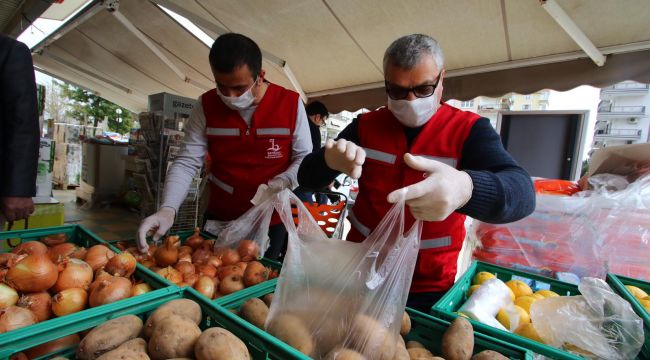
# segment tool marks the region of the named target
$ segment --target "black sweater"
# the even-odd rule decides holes
[[[487,118],[480,118],[474,124],[464,144],[460,161],[459,168],[467,172],[472,179],[474,188],[470,202],[456,211],[476,219],[490,223],[506,223],[518,220],[532,213],[535,207],[535,194],[531,179],[527,172],[519,166],[509,153],[503,147],[500,137],[493,128]],[[298,180],[301,186],[308,188],[319,188],[328,184],[340,173],[331,169],[325,164],[323,147],[309,154],[303,161],[298,172]],[[337,139],[345,139],[359,145],[358,126],[358,117],[340,133]],[[414,138],[419,134],[421,128],[411,128],[403,127],[409,146]]]

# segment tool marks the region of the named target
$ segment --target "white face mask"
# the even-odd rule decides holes
[[[237,97],[229,97],[222,94],[217,85],[216,89],[219,96],[226,106],[227,106],[231,109],[239,111],[244,110],[248,108],[254,103],[255,97],[252,93],[252,89],[258,81],[255,81],[251,87],[245,92],[241,95]]]
[[[401,100],[395,100],[388,97],[388,108],[393,114],[404,126],[411,127],[418,127],[423,125],[433,116],[440,106],[438,96],[434,93],[433,95],[423,98],[417,98],[411,101],[403,99]]]

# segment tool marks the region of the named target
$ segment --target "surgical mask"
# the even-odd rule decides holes
[[[239,111],[244,110],[248,108],[254,103],[255,97],[252,92],[252,89],[258,81],[255,81],[251,87],[245,92],[241,96],[232,97],[226,96],[221,93],[218,86],[216,88],[219,96],[226,106],[233,110]]]
[[[399,121],[402,125],[409,127],[418,127],[423,125],[433,116],[440,106],[438,96],[435,94],[424,98],[417,98],[411,101],[403,99],[401,100],[395,100],[388,97],[388,108]]]

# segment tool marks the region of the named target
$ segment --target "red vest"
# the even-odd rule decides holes
[[[457,168],[460,161],[463,145],[478,115],[443,104],[430,120],[425,125],[409,147],[402,126],[386,107],[363,115],[359,122],[358,134],[360,139],[360,145],[366,150],[366,158],[359,184],[359,193],[350,216],[352,227],[347,239],[358,242],[363,240],[372,229],[376,227],[392,205],[387,202],[387,195],[394,190],[422,181],[424,173],[410,168],[403,162],[403,157],[406,152],[416,155],[423,155]],[[465,216],[458,213],[453,213],[443,221],[424,223],[421,243],[411,288],[411,292],[436,292],[448,290],[453,284],[457,269],[457,259],[462,246],[465,234],[464,224]],[[415,220],[409,212],[406,217],[406,229],[409,229]]]
[[[269,83],[267,90],[252,116],[250,128],[237,111],[230,109],[222,101],[214,88],[202,95],[202,104],[206,120],[206,133],[208,140],[208,151],[211,158],[211,191],[208,211],[219,220],[226,221],[234,220],[252,207],[251,200],[260,184],[265,183],[288,168],[292,161],[292,142],[297,114],[298,94],[279,86]],[[275,217],[273,223],[277,223],[279,218]]]

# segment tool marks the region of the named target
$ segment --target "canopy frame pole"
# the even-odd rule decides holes
[[[593,43],[587,36],[575,23],[556,1],[557,0],[540,0],[542,7],[573,40],[592,60],[597,66],[605,66],[606,58],[603,54]]]
[[[208,30],[218,35],[230,32],[229,30],[222,27],[211,21],[168,0],[149,0],[157,5],[165,8],[186,18],[197,26]],[[299,94],[303,101],[306,102],[308,98],[294,74],[286,61],[279,57],[263,49],[261,49],[262,54],[264,59],[277,66],[280,68]]]
[[[148,48],[183,81],[202,91],[206,91],[212,86],[207,86],[198,81],[191,79],[168,57],[143,33],[117,9],[109,9],[113,16],[130,32],[135,36]]]

